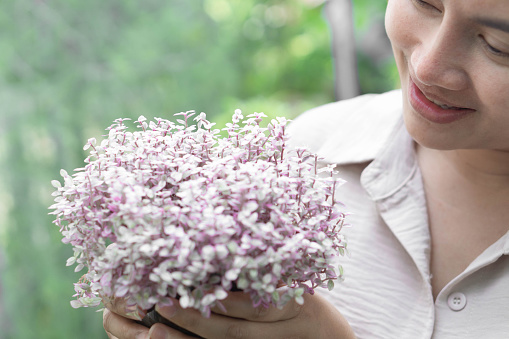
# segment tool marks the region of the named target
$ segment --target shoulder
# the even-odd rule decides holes
[[[402,106],[401,89],[381,94],[369,94],[341,101],[328,104],[309,110],[298,117],[289,125],[290,145],[294,147],[305,147],[324,158],[326,162],[331,162],[341,164],[365,162],[373,159],[392,132],[397,123],[401,118]]]

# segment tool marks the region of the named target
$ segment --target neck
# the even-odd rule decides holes
[[[434,156],[437,160],[437,164],[441,170],[450,170],[452,174],[457,175],[471,185],[478,186],[487,189],[497,188],[498,189],[509,189],[509,152],[505,151],[485,150],[454,150],[448,151],[424,149],[424,151]]]
[[[417,156],[423,177],[423,182],[430,215],[430,225],[437,216],[436,210],[445,215],[441,218],[449,218],[445,224],[451,224],[463,219],[463,225],[471,230],[478,228],[484,232],[490,231],[494,237],[489,240],[497,239],[509,230],[509,202],[509,153],[504,152],[469,150],[462,150],[446,151],[430,149],[417,146]]]
[[[433,275],[432,284],[435,298],[446,284],[463,271],[484,251],[509,231],[509,161],[509,153],[505,152],[470,150],[441,151],[417,146],[417,158],[421,171],[427,206],[429,228],[431,237],[430,266]]]

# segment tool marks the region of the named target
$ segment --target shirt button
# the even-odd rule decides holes
[[[466,297],[463,293],[457,292],[450,294],[448,298],[448,305],[452,311],[459,311],[463,309],[466,305],[467,301]]]

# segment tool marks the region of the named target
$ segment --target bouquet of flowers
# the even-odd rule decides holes
[[[303,303],[302,293],[313,293],[316,287],[334,288],[334,280],[342,277],[342,269],[334,266],[334,259],[346,251],[346,242],[341,232],[346,214],[340,211],[334,192],[342,180],[335,178],[333,167],[319,167],[317,157],[304,149],[288,149],[285,131],[288,121],[283,118],[274,119],[265,129],[260,126],[264,113],[254,113],[244,118],[240,110],[236,110],[231,123],[226,124],[222,135],[202,112],[191,121],[194,111],[182,112],[176,123],[158,118],[149,122],[142,116],[135,122],[139,130],[130,133],[124,119],[118,119],[108,128],[109,134],[100,144],[92,137],[83,149],[91,149],[85,167],[76,169],[73,176],[61,169],[64,184],[53,180],[55,203],[50,207],[63,236],[63,242],[73,245],[74,255],[68,259],[67,266],[77,263],[76,272],[86,267],[88,271],[75,285],[76,299],[70,302],[73,307],[98,306],[103,298],[124,297],[129,305],[151,310],[155,304],[170,305],[176,297],[181,306],[199,309],[204,316],[209,316],[211,307],[220,306],[229,291],[239,289],[249,294],[254,306],[282,306],[294,297],[297,303]],[[282,282],[288,286],[283,292],[276,289]]]

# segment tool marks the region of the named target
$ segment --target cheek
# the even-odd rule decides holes
[[[415,14],[415,9],[410,0],[390,0],[387,7],[385,19],[385,25],[387,34],[392,44],[396,57],[398,53],[404,52],[405,53],[418,43],[418,39],[416,35],[419,29],[419,24],[417,21],[418,18]]]
[[[407,86],[408,62],[407,57],[411,54],[412,46],[412,33],[409,29],[408,24],[408,14],[405,14],[405,2],[409,2],[411,0],[389,0],[386,12],[385,21],[385,26],[387,35],[390,39],[397,68],[398,68],[400,79],[400,85],[404,90]]]
[[[475,87],[475,91],[481,103],[479,110],[485,118],[484,120],[492,126],[486,128],[487,131],[496,130],[501,134],[503,134],[507,145],[509,145],[509,80],[509,70],[504,71],[502,70],[497,74],[484,71],[486,72],[471,80]]]
[[[503,112],[509,119],[509,63],[506,65],[497,64],[491,60],[484,54],[480,54],[473,58],[467,69],[470,82],[471,90],[475,95],[475,100],[477,103],[477,109],[482,112],[488,111],[491,112]]]
[[[397,6],[396,2],[398,1],[396,0],[389,0],[388,3],[386,10],[385,17],[385,26],[387,34],[392,43],[394,44],[393,39],[394,41],[393,35],[396,31],[394,26],[397,24],[396,16],[397,12],[396,10]]]

